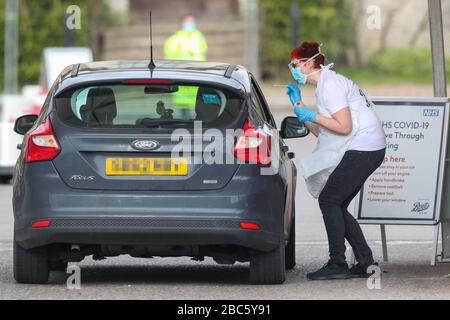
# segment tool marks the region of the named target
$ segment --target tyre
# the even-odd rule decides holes
[[[65,272],[67,268],[68,264],[67,262],[61,261],[50,261],[49,263],[49,267],[51,271],[60,271]]]
[[[288,243],[285,250],[286,268],[286,270],[291,270],[295,268],[296,264],[296,234],[295,229],[296,231],[295,220],[295,202],[292,206],[293,214],[293,219],[289,238]]]
[[[48,282],[50,270],[47,255],[47,251],[45,247],[28,250],[26,250],[19,246],[15,240],[14,242],[14,257],[13,261],[14,277],[17,282],[23,284],[45,284]]]
[[[252,255],[250,259],[250,283],[260,285],[283,284],[286,278],[285,253],[286,248],[284,239],[280,239],[280,243],[278,247],[274,251],[268,252],[262,252]]]
[[[7,185],[11,183],[12,177],[10,176],[0,176],[0,185]]]

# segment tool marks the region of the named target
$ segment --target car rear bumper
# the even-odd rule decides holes
[[[52,166],[47,163],[37,163],[26,169],[26,183],[20,174],[15,182],[14,189],[15,237],[19,244],[26,249],[57,243],[88,245],[173,245],[198,246],[205,245],[234,245],[261,251],[269,251],[279,245],[284,210],[285,192],[284,183],[279,175],[269,176],[254,175],[250,166],[244,166],[238,170],[237,175],[224,189],[211,191],[167,192],[124,192],[74,190],[64,184]],[[49,228],[33,229],[31,223],[43,220],[52,220]],[[242,229],[240,222],[249,222],[258,224],[262,230],[255,231]],[[252,179],[242,179],[246,175],[251,175]]]
[[[279,244],[280,234],[263,231],[241,230],[239,221],[209,220],[183,220],[141,219],[118,219],[96,218],[94,219],[53,219],[49,228],[41,229],[24,228],[15,230],[16,241],[26,249],[56,243],[62,243],[82,245],[121,245],[172,246],[198,246],[221,245],[234,245],[261,251],[271,251]]]

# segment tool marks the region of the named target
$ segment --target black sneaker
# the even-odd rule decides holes
[[[350,272],[352,276],[352,278],[368,278],[372,275],[367,272],[369,267],[371,266],[375,266],[377,267],[379,266],[378,263],[367,264],[363,264],[359,263],[355,265],[350,269]]]
[[[352,278],[352,274],[351,274],[347,264],[346,263],[342,264],[338,264],[331,261],[329,261],[326,265],[317,271],[312,273],[307,274],[307,278],[310,280],[339,280],[348,279]]]

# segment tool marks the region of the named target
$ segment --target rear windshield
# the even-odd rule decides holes
[[[62,121],[70,125],[88,128],[148,128],[188,126],[192,126],[195,121],[201,121],[205,127],[226,127],[237,119],[243,103],[243,99],[233,93],[226,90],[213,87],[171,84],[167,85],[133,85],[120,84],[116,85],[100,85],[86,87],[64,92],[55,98],[55,103],[58,116]]]

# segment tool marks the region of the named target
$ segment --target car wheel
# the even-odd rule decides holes
[[[282,238],[278,247],[273,251],[266,253],[267,252],[262,252],[252,255],[250,259],[250,282],[253,284],[284,284],[286,277],[285,254],[285,242]]]
[[[67,270],[68,264],[67,262],[61,261],[50,261],[49,266],[50,270],[55,271],[61,271],[65,272]]]
[[[8,176],[0,176],[0,185],[6,185],[11,183],[11,181],[12,177]]]
[[[296,264],[296,234],[295,229],[296,231],[295,220],[295,204],[293,204],[292,207],[293,215],[293,219],[289,238],[288,243],[286,247],[285,257],[286,259],[286,268],[287,270],[291,270],[295,268]]]
[[[47,251],[45,247],[37,248],[29,250],[26,250],[19,246],[15,240],[14,243],[14,256],[13,260],[14,278],[18,283],[27,284],[45,284],[48,282],[50,269],[47,257]]]

